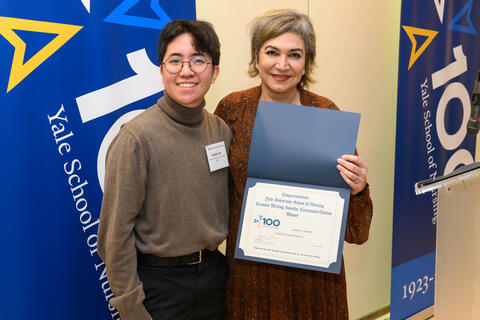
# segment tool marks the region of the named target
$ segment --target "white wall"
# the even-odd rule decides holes
[[[362,246],[346,245],[344,251],[346,267],[350,318],[355,319],[388,305],[390,301],[390,277],[393,203],[394,159],[396,109],[398,50],[400,23],[400,0],[386,1],[379,0],[361,1],[335,0],[296,1],[278,0],[245,0],[241,1],[223,0],[197,0],[197,18],[213,22],[222,44],[221,70],[219,77],[207,96],[208,110],[213,111],[218,101],[230,92],[247,88],[258,84],[260,80],[249,78],[246,73],[249,59],[248,23],[256,16],[268,10],[278,8],[293,8],[310,15],[317,34],[318,57],[315,77],[318,81],[310,89],[333,100],[342,110],[363,113],[357,145],[360,154],[369,164],[368,180],[370,184],[374,206],[374,214],[369,241]]]
[[[330,98],[342,109],[348,111],[360,112],[362,115],[357,146],[359,153],[369,164],[369,172],[368,179],[371,189],[374,206],[374,213],[369,241],[362,246],[346,245],[344,252],[348,287],[348,295],[352,319],[370,312],[390,303],[391,245],[392,240],[394,167],[398,56],[401,1],[384,1],[380,0],[360,1],[337,0],[333,1],[312,1],[310,12],[317,34],[319,48],[317,77],[319,81],[311,89]]]

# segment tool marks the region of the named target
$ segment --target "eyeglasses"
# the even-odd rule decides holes
[[[206,70],[207,66],[211,63],[203,58],[199,57],[194,58],[189,61],[183,61],[180,59],[175,57],[171,57],[164,62],[162,64],[169,73],[175,74],[181,71],[183,67],[183,64],[187,63],[191,71],[195,73],[201,73]]]

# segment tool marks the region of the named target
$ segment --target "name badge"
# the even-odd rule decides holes
[[[210,170],[212,172],[229,166],[227,154],[224,141],[209,145],[205,147],[208,161]]]

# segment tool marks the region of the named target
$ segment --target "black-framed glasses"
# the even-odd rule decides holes
[[[200,73],[205,71],[207,67],[210,63],[205,59],[201,57],[196,57],[188,61],[184,61],[179,58],[175,57],[171,57],[164,62],[162,64],[169,73],[174,74],[180,72],[184,64],[187,63],[191,71],[195,73]]]

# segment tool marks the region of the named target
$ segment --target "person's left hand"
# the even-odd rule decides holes
[[[368,169],[368,165],[363,159],[358,156],[352,155],[343,155],[342,157],[337,159],[337,168],[340,174],[345,181],[351,188],[351,193],[354,195],[362,191],[366,184],[366,180]]]

